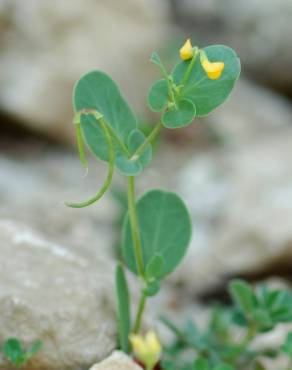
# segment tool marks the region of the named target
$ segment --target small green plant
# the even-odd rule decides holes
[[[149,109],[160,114],[158,122],[147,136],[138,127],[135,115],[121,94],[119,88],[109,76],[100,71],[93,71],[86,74],[76,83],[73,94],[74,118],[80,160],[87,169],[88,164],[84,146],[98,159],[108,163],[108,172],[104,183],[95,196],[83,202],[66,204],[71,207],[80,208],[88,206],[99,200],[110,187],[115,168],[127,178],[127,212],[124,219],[121,251],[122,261],[117,265],[116,273],[117,316],[120,348],[127,353],[131,352],[129,337],[132,332],[132,345],[135,353],[149,353],[149,348],[159,349],[154,340],[148,342],[140,336],[142,318],[147,299],[159,292],[163,279],[175,269],[185,255],[191,236],[191,223],[189,214],[183,201],[174,193],[163,190],[151,190],[137,200],[135,194],[135,180],[152,161],[152,144],[158,136],[162,129],[177,129],[190,125],[196,117],[206,116],[227,99],[240,75],[240,62],[234,51],[228,47],[221,45],[214,45],[201,49],[192,46],[189,39],[179,52],[181,60],[169,73],[156,52],[152,54],[151,61],[161,70],[162,78],[155,82],[149,90],[148,99]],[[125,267],[138,277],[140,284],[140,298],[133,322],[130,311],[130,298],[125,272]],[[153,362],[144,360],[144,364],[148,363],[147,370],[153,370]],[[138,342],[141,348],[135,348]]]
[[[162,367],[165,370],[266,370],[261,360],[265,358],[274,358],[285,352],[290,358],[290,366],[279,370],[292,370],[292,333],[288,334],[287,338],[282,348],[266,348],[256,349],[251,345],[254,339],[263,333],[272,331],[277,324],[292,322],[292,295],[290,291],[274,289],[269,289],[263,285],[255,292],[248,283],[241,280],[235,280],[230,283],[229,289],[232,301],[229,307],[215,306],[210,319],[205,328],[201,329],[192,321],[188,320],[182,330],[165,318],[161,318],[165,325],[174,333],[175,337],[174,343],[165,350]],[[187,361],[185,354],[189,353]]]
[[[38,340],[34,342],[28,350],[24,350],[22,344],[20,340],[16,338],[9,338],[4,342],[3,349],[4,356],[16,367],[19,368],[26,364],[31,357],[32,357],[39,352],[42,346],[42,342]]]

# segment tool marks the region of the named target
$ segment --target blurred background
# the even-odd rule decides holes
[[[178,270],[170,277],[163,302],[170,309],[183,311],[197,302],[224,297],[226,283],[231,277],[240,276],[255,282],[264,280],[283,285],[290,284],[292,277],[292,69],[292,0],[125,0],[121,1],[109,0],[0,0],[0,313],[0,342],[8,336],[18,336],[29,342],[35,338],[47,340],[41,361],[34,369],[82,369],[106,355],[115,345],[115,329],[112,292],[112,276],[125,200],[123,179],[116,173],[112,191],[99,204],[80,210],[65,208],[64,200],[82,200],[95,193],[102,182],[106,170],[103,163],[91,161],[89,173],[85,179],[77,154],[72,118],[71,94],[75,81],[89,69],[100,69],[113,76],[144,126],[158,118],[147,110],[146,98],[148,89],[159,73],[149,60],[152,51],[157,51],[170,68],[178,59],[178,51],[186,38],[191,37],[193,44],[201,47],[221,42],[234,48],[242,61],[242,77],[228,101],[209,116],[182,130],[163,132],[156,146],[156,155],[152,164],[138,181],[138,194],[151,187],[160,187],[176,191],[185,199],[193,219],[193,237],[188,255]]]

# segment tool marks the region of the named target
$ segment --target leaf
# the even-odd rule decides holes
[[[196,113],[196,109],[194,105],[190,100],[184,99],[182,100],[177,102],[176,105],[171,108],[170,108],[163,114],[162,118],[162,122],[165,127],[175,129],[173,128],[178,128],[183,127],[188,125],[192,122],[194,118]]]
[[[241,310],[247,315],[251,313],[255,305],[255,297],[250,285],[244,281],[239,279],[232,280],[229,286],[229,290],[232,297]]]
[[[195,361],[193,369],[196,370],[210,370],[209,364],[207,359],[200,357],[202,358],[199,358]]]
[[[20,360],[23,354],[22,346],[20,341],[16,338],[10,338],[6,340],[4,344],[3,349],[4,354],[13,364],[18,365],[20,364]]]
[[[147,296],[153,296],[157,294],[159,292],[160,288],[160,283],[157,281],[153,281],[149,283],[148,284],[144,290],[144,292],[146,295]]]
[[[36,341],[35,341],[27,352],[26,351],[23,357],[24,357],[24,362],[28,361],[30,358],[39,352],[43,345],[42,341],[38,340]]]
[[[232,367],[226,364],[220,364],[216,366],[215,366],[214,370],[235,370],[234,367]]]
[[[285,342],[282,347],[282,351],[289,355],[292,359],[292,332],[289,332],[286,338]]]
[[[164,259],[162,270],[158,277],[159,279],[172,272],[183,257],[187,249],[190,240],[191,232],[191,223],[189,214],[182,200],[176,194],[159,190],[152,190],[139,199],[136,206],[137,210],[137,216],[140,232],[141,241],[144,266],[147,266],[153,257],[158,254]],[[123,244],[122,249],[124,258],[129,268],[135,273],[137,272],[134,253],[134,249],[130,226],[129,216],[127,213],[123,230]]]
[[[147,148],[145,152],[135,161],[130,160],[133,148],[137,148],[137,143],[141,144],[145,138],[142,132],[137,129],[137,122],[134,114],[121,94],[119,89],[113,80],[103,72],[97,71],[92,71],[80,78],[74,88],[73,97],[74,109],[76,113],[83,110],[97,110],[103,117],[112,139],[115,151],[115,163],[119,170],[126,175],[136,175],[140,173],[146,164],[150,163],[151,157],[151,147]],[[104,161],[109,161],[109,147],[105,136],[96,118],[90,114],[81,114],[81,125],[82,137],[93,155]]]
[[[156,65],[161,68],[164,68],[163,64],[159,56],[156,52],[154,52],[151,54],[150,61],[152,62]]]
[[[131,131],[137,127],[136,119],[133,113],[127,103],[122,96],[116,84],[109,76],[102,72],[98,71],[92,71],[80,78],[74,88],[73,95],[73,102],[75,113],[84,109],[94,109],[101,113],[117,138],[115,142],[116,146],[120,148],[117,139],[125,145]],[[86,142],[94,154],[102,160],[108,160],[108,153],[105,139],[101,130],[94,117],[90,115],[87,116],[83,115],[81,121],[81,127]]]
[[[130,308],[129,294],[128,287],[125,275],[123,269],[121,265],[117,265],[115,278],[116,282],[117,309],[117,319],[118,323],[119,339],[121,348],[125,353],[129,353],[130,349],[129,344],[129,340],[128,340],[131,329]]]
[[[146,278],[148,281],[152,281],[156,279],[160,274],[163,266],[164,261],[162,256],[158,254],[154,255],[152,259],[151,259],[146,267],[146,273],[145,271]]]
[[[168,87],[167,82],[164,78],[160,80],[156,81],[150,89],[148,95],[148,104],[151,110],[155,112],[159,112],[164,110],[166,108],[168,101]]]
[[[152,157],[152,148],[150,144],[141,155],[135,160],[131,159],[131,157],[138,148],[145,140],[146,138],[142,131],[138,130],[139,129],[134,129],[130,134],[127,141],[127,145],[129,153],[129,157],[124,155],[122,152],[118,153],[116,159],[116,165],[120,172],[126,175],[131,176],[137,176],[142,172],[143,168],[147,166],[150,162]]]
[[[196,59],[192,72],[188,81],[181,92],[181,98],[185,98],[192,101],[196,108],[196,116],[204,116],[208,114],[221,104],[227,99],[233,88],[235,83],[239,77],[240,73],[240,62],[235,52],[229,47],[222,45],[213,45],[203,49],[211,62],[216,61],[224,61],[225,66],[221,76],[218,80],[213,80],[209,79],[206,73],[203,69],[200,62],[200,58]],[[174,69],[172,73],[173,79],[176,85],[180,85],[187,69],[189,65],[190,61],[181,61]]]

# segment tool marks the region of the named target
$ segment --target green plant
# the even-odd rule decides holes
[[[16,338],[8,338],[4,343],[3,348],[3,352],[5,356],[11,363],[17,367],[20,367],[26,364],[29,359],[33,356],[39,352],[42,346],[42,342],[38,340],[34,342],[28,350],[24,350],[21,341]]]
[[[235,280],[230,283],[229,289],[232,301],[231,305],[227,307],[219,306],[214,307],[209,321],[204,329],[199,329],[195,323],[189,320],[181,330],[165,318],[160,318],[164,323],[175,335],[175,341],[166,349],[162,366],[164,370],[264,370],[265,366],[261,363],[263,358],[273,358],[281,355],[281,351],[290,356],[290,366],[287,370],[292,369],[292,333],[288,334],[287,338],[282,348],[268,348],[255,349],[252,345],[253,340],[262,333],[271,331],[280,323],[292,322],[292,296],[291,291],[275,289],[268,289],[265,285],[254,291],[248,283],[241,280]],[[187,351],[191,352],[186,361],[184,355]]]
[[[88,206],[99,200],[111,185],[114,169],[118,169],[127,179],[127,213],[124,221],[122,243],[122,263],[118,264],[116,272],[117,309],[120,346],[124,352],[131,352],[128,336],[131,332],[135,334],[140,333],[142,317],[147,299],[159,292],[162,280],[175,269],[185,255],[191,236],[191,223],[189,214],[182,200],[174,193],[162,190],[151,190],[137,200],[135,196],[135,178],[143,172],[144,168],[150,164],[152,157],[152,144],[163,128],[176,129],[192,124],[194,118],[207,115],[226,100],[233,88],[240,74],[240,62],[234,51],[224,45],[214,45],[201,49],[191,46],[189,39],[180,51],[181,60],[169,74],[156,52],[152,54],[151,60],[161,71],[162,77],[151,86],[148,96],[148,105],[153,112],[160,112],[161,117],[147,137],[138,127],[136,117],[111,78],[103,72],[95,71],[87,73],[76,83],[73,94],[74,116],[74,124],[76,129],[77,141],[81,161],[87,168],[87,162],[84,144],[96,158],[108,163],[108,172],[104,183],[96,195],[82,203],[67,203],[71,207],[80,208]],[[140,284],[140,298],[134,322],[131,321],[130,308],[130,297],[124,270],[125,266],[138,277]]]

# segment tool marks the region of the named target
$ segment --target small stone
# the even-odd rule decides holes
[[[103,361],[97,364],[90,368],[90,370],[141,370],[142,368],[135,363],[131,358],[124,353],[119,351],[115,351],[107,358]]]

